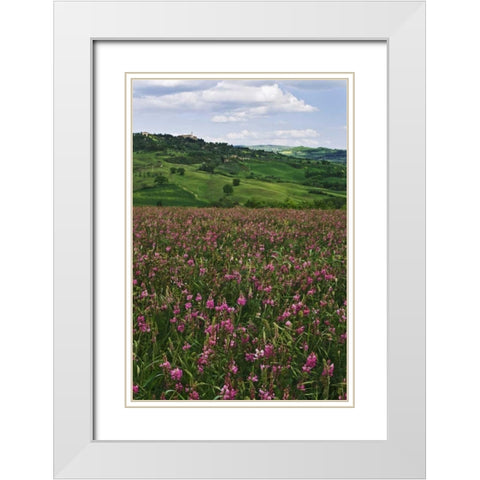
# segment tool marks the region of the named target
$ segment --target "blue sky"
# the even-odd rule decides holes
[[[224,142],[235,145],[252,145],[267,144],[316,147],[346,148],[346,80],[290,80],[286,79],[244,80],[197,80],[193,79],[173,80],[133,80],[133,132],[166,133],[176,135],[191,133],[205,141]]]

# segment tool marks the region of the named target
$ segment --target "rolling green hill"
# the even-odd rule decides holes
[[[322,161],[322,160],[346,164],[347,158],[347,154],[346,150],[325,148],[326,147],[308,147],[300,146],[296,147],[288,146],[264,145],[248,146],[248,148],[254,150],[262,150],[268,152],[273,152],[292,157],[309,160]]]
[[[288,150],[295,147],[288,146],[274,145],[266,144],[268,145],[256,145],[250,146],[240,145],[237,147],[244,148],[248,148],[254,150],[263,150],[267,152],[271,152],[280,153],[284,150]]]
[[[282,154],[298,158],[320,161],[324,160],[325,161],[336,162],[346,164],[347,157],[346,154],[346,150],[332,149],[321,147],[312,148],[308,147],[304,147],[300,146],[287,149],[281,151]]]
[[[313,161],[309,158],[300,158],[277,152],[229,145],[225,143],[209,143],[201,139],[159,134],[133,134],[133,205],[194,206],[219,206],[228,207],[238,205],[255,207],[324,208],[346,208],[346,168],[345,164],[326,161]]]

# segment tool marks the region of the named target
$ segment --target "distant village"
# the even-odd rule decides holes
[[[197,138],[194,134],[193,136],[193,132],[189,134],[186,134],[178,135],[178,137],[183,138],[187,138],[195,140],[198,140],[198,136]],[[142,135],[146,137],[147,137],[152,134],[148,133],[150,132],[141,132]]]

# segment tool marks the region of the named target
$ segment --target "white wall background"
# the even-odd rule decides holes
[[[0,292],[2,392],[0,396],[1,468],[2,479],[52,479],[52,128],[52,2],[48,0],[12,0],[3,4],[0,20],[1,50],[0,100],[1,144],[0,196],[1,220],[0,241],[2,286]],[[477,365],[480,336],[480,316],[476,306],[480,290],[479,217],[478,180],[480,176],[478,149],[480,96],[477,79],[479,75],[476,1],[427,0],[427,125],[427,258],[428,266],[427,305],[428,411],[427,478],[431,480],[472,479],[478,476],[477,451],[479,422]]]

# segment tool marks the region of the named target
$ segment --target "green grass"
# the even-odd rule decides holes
[[[241,178],[241,182],[239,186],[234,187],[234,192],[229,198],[242,204],[252,198],[260,199],[270,202],[283,202],[288,198],[295,202],[310,201],[321,198],[321,195],[307,193],[310,187],[292,183],[271,183],[255,179],[249,179]],[[232,178],[221,175],[191,170],[186,169],[185,176],[171,175],[176,178],[171,180],[196,196],[209,202],[216,201],[224,196],[223,189],[224,185],[232,182]]]
[[[272,176],[277,178],[284,182],[302,183],[305,179],[305,173],[306,167],[298,168],[293,167],[287,163],[277,162],[265,162],[250,160],[247,163],[253,173],[265,176]]]
[[[190,192],[185,190],[179,186],[174,184],[166,184],[133,192],[133,202],[135,206],[155,206],[160,201],[162,206],[205,206],[206,202],[197,198]]]
[[[262,161],[251,159],[246,160],[241,163],[235,174],[230,174],[225,171],[214,174],[198,170],[200,164],[184,164],[180,166],[186,170],[184,175],[170,173],[170,167],[178,168],[179,164],[167,162],[165,156],[152,152],[150,153],[135,153],[134,157],[133,194],[133,202],[135,206],[150,205],[155,205],[161,200],[163,206],[206,206],[213,202],[217,202],[224,197],[223,186],[232,183],[233,178],[240,178],[240,186],[234,187],[234,193],[227,197],[233,202],[237,202],[242,205],[252,199],[269,203],[279,204],[288,201],[297,204],[304,202],[313,202],[334,196],[346,198],[346,193],[322,188],[316,188],[302,184],[305,180],[305,165],[297,169],[285,161]],[[155,186],[155,176],[160,174],[168,177],[169,183],[165,185]],[[320,193],[308,193],[313,189]]]
[[[289,149],[282,150],[280,153],[283,155],[302,159],[319,160],[324,160],[341,163],[346,163],[346,150],[331,149],[323,147],[319,147],[313,148],[300,146],[298,147],[293,147]]]

